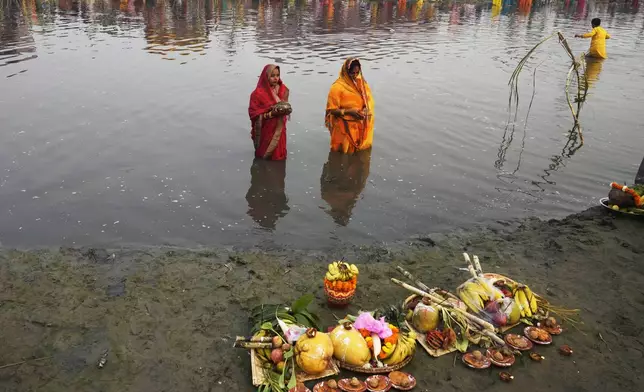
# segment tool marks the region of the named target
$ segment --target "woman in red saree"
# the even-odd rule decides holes
[[[289,90],[280,78],[280,68],[276,65],[269,64],[264,67],[256,88],[250,96],[249,113],[252,126],[251,135],[255,148],[255,157],[270,160],[285,160],[287,156],[286,141],[286,125],[288,116],[278,114],[272,108],[279,102],[288,102]]]

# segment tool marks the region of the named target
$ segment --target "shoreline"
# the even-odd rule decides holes
[[[498,380],[497,370],[474,372],[455,362],[454,354],[432,359],[419,346],[415,359],[405,369],[418,378],[417,390],[455,390],[527,388],[555,390],[635,390],[641,379],[639,369],[643,363],[644,344],[641,338],[644,327],[644,260],[643,221],[629,217],[615,216],[595,207],[559,220],[524,219],[516,222],[504,222],[489,228],[419,236],[384,246],[359,246],[330,250],[293,250],[282,246],[271,249],[206,248],[192,249],[149,247],[114,249],[75,248],[16,250],[0,248],[0,327],[3,331],[0,366],[39,357],[52,357],[0,370],[0,387],[7,390],[84,390],[251,391],[250,358],[244,350],[232,349],[233,336],[248,333],[247,311],[261,302],[290,302],[308,291],[316,295],[312,307],[321,317],[323,326],[333,323],[333,317],[402,301],[408,294],[388,280],[398,276],[394,266],[401,265],[430,286],[440,286],[453,291],[468,275],[456,268],[463,267],[461,252],[479,254],[485,271],[502,273],[526,283],[558,306],[581,309],[582,327],[568,330],[550,346],[537,349],[547,360],[536,365],[521,357],[510,370],[516,378],[509,386]],[[356,298],[347,310],[328,309],[321,283],[327,263],[343,256],[361,268]],[[561,357],[556,351],[559,344],[570,344],[576,352],[572,358]],[[95,365],[105,350],[110,350],[106,366],[100,370]]]

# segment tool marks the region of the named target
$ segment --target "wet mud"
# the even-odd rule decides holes
[[[571,391],[636,390],[641,383],[644,313],[644,243],[642,233],[644,222],[612,215],[596,208],[559,220],[528,219],[512,224],[502,222],[483,230],[445,234],[430,234],[387,246],[359,247],[314,252],[281,248],[263,249],[177,249],[173,248],[0,250],[0,390],[17,391],[252,391],[249,355],[243,350],[231,348],[234,336],[248,333],[247,311],[261,302],[289,302],[308,291],[316,295],[315,308],[327,326],[346,313],[402,301],[408,293],[388,280],[398,276],[394,266],[401,265],[429,285],[453,289],[466,278],[461,257],[463,250],[480,256],[485,271],[504,273],[524,282],[559,306],[581,309],[582,324],[578,330],[570,327],[551,346],[538,349],[547,359],[538,364],[521,357],[511,370],[516,379],[509,385],[498,380],[498,369],[471,372],[452,355],[434,359],[419,349],[413,362],[406,368],[418,378],[418,391],[527,390]],[[361,267],[356,299],[348,310],[328,309],[321,284],[327,262],[343,256]],[[561,357],[556,346],[567,343],[576,351],[572,357]],[[96,366],[107,351],[105,367]]]

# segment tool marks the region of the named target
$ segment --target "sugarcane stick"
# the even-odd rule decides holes
[[[422,282],[420,280],[416,280],[414,276],[400,266],[395,267],[405,276],[412,281],[421,289],[431,293],[431,292],[435,292],[437,291],[430,288]],[[459,302],[463,302],[457,296],[453,294],[448,291],[440,289],[442,290],[441,294],[443,294]]]
[[[400,266],[395,267],[406,277],[410,280],[414,282],[420,288],[425,291],[430,292],[431,290],[429,287],[420,281],[415,279],[413,275],[407,271]]]
[[[495,332],[494,326],[490,323],[478,317],[460,309],[449,304],[444,299],[433,294],[428,293],[415,287],[405,283],[395,278],[391,278],[392,282],[414,293],[432,300],[461,313],[467,318],[476,323],[485,329]]]
[[[267,348],[269,349],[273,347],[273,344],[271,343],[254,342],[236,341],[233,346],[234,348],[253,349],[263,349]]]
[[[475,255],[473,256],[475,271],[476,269],[477,276],[481,277],[483,274],[481,266],[479,259],[477,255]]]
[[[477,278],[477,274],[470,258],[468,254],[467,253],[463,253],[463,256],[465,260],[468,265],[467,268],[473,278]]]
[[[262,336],[263,337],[257,336],[236,336],[235,342],[261,342],[265,343],[272,342],[273,338],[272,337],[268,337]]]

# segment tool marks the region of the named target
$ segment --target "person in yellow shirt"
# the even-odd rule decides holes
[[[591,57],[604,59],[607,58],[606,51],[606,44],[605,40],[611,38],[609,34],[601,26],[600,28],[601,21],[598,17],[591,20],[592,31],[582,35],[575,35],[576,38],[591,38],[591,44],[587,56]]]

